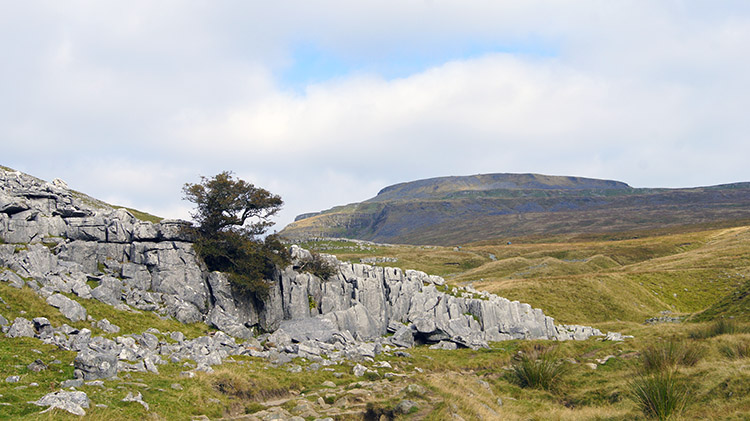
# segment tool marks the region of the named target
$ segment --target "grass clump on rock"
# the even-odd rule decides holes
[[[300,259],[297,265],[298,270],[307,272],[323,280],[327,280],[336,275],[338,271],[336,267],[327,259],[319,253],[315,252],[311,252],[309,257]]]

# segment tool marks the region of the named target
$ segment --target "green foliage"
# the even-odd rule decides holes
[[[242,180],[235,180],[229,172],[225,171],[211,178],[201,177],[201,184],[186,184],[183,188],[185,199],[196,204],[196,211],[191,214],[199,226],[187,228],[194,241],[194,248],[204,261],[210,270],[228,272],[230,282],[239,291],[262,299],[268,292],[276,267],[288,263],[289,257],[284,247],[275,235],[269,235],[264,241],[256,237],[262,235],[272,223],[268,219],[279,211],[283,202],[280,197],[246,182]]]
[[[551,349],[535,349],[528,352],[520,354],[512,364],[512,374],[517,384],[524,388],[534,388],[548,390],[553,390],[564,374],[568,372],[569,368],[563,361],[559,360]]]
[[[650,374],[644,374],[636,376],[629,384],[631,396],[646,416],[658,418],[660,420],[666,420],[684,408],[688,392],[686,385],[678,378],[674,370],[665,370]]]
[[[239,179],[235,180],[231,172],[225,171],[211,178],[201,177],[201,183],[197,184],[188,183],[183,187],[184,199],[196,204],[197,210],[191,214],[198,224],[198,231],[203,236],[212,236],[217,233],[230,231],[242,234],[250,238],[263,234],[273,223],[267,220],[279,211],[283,203],[279,196]]]
[[[338,270],[335,266],[320,254],[316,252],[311,252],[311,257],[300,259],[296,267],[299,270],[310,273],[321,279],[326,280],[337,274]]]
[[[308,295],[308,301],[309,309],[312,310],[316,308],[317,307],[317,303],[316,303],[314,298],[312,295]]]
[[[680,366],[692,367],[701,359],[705,351],[703,347],[695,343],[683,341],[678,341],[673,339],[662,343],[646,347],[642,353],[643,370],[648,373],[673,369]]]
[[[464,315],[472,317],[477,323],[481,323],[481,321],[478,316],[473,313],[469,312],[465,312]]]
[[[241,292],[252,294],[259,298],[263,297],[268,293],[269,283],[275,272],[277,265],[284,265],[288,260],[288,253],[275,236],[268,236],[265,241],[249,239],[241,233],[230,231],[224,231],[209,237],[197,236],[194,245],[195,250],[203,259],[210,270],[228,273],[230,282]]]

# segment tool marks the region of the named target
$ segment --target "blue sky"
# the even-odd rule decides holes
[[[578,1],[411,1],[311,2],[181,1],[177,2],[77,0],[73,2],[33,1],[7,3],[0,18],[0,94],[0,138],[3,148],[1,164],[47,179],[61,178],[74,188],[105,200],[172,218],[187,218],[191,205],[182,200],[181,185],[226,170],[281,195],[286,204],[277,221],[281,227],[298,215],[368,198],[387,185],[430,177],[502,172],[572,175],[619,180],[637,187],[682,187],[749,181],[750,131],[750,58],[746,52],[750,31],[750,3],[745,1],[705,2],[635,0],[626,2]]]
[[[299,92],[304,92],[304,88],[310,85],[332,80],[342,79],[356,74],[375,75],[386,80],[409,77],[448,62],[471,60],[485,55],[502,53],[535,58],[545,58],[554,57],[558,54],[557,47],[552,40],[545,41],[533,38],[525,40],[509,40],[503,43],[485,39],[455,39],[442,44],[418,45],[400,45],[381,51],[364,51],[348,52],[334,51],[309,42],[300,42],[290,46],[291,57],[288,65],[284,66],[278,74],[278,82],[282,88],[289,88]]]

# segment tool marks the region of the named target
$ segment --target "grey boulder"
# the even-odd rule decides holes
[[[4,270],[0,275],[0,281],[7,282],[13,287],[21,289],[25,284],[24,280],[19,276],[13,272],[9,270]]]
[[[77,391],[68,391],[60,390],[60,391],[49,393],[36,401],[28,402],[38,406],[45,406],[49,407],[45,412],[49,411],[56,408],[69,412],[75,415],[82,416],[86,415],[84,408],[90,408],[90,401],[85,392]]]
[[[50,296],[46,300],[48,304],[59,309],[62,315],[74,322],[86,320],[87,316],[86,309],[79,303],[61,294],[57,293]]]
[[[6,337],[10,338],[23,337],[34,337],[36,332],[35,333],[33,322],[27,319],[21,317],[17,317],[6,334]]]
[[[98,352],[91,349],[86,349],[78,353],[74,361],[74,366],[77,372],[86,380],[93,380],[114,377],[117,373],[117,355],[112,353]]]

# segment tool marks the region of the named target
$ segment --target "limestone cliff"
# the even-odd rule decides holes
[[[180,229],[184,221],[166,220],[156,223],[139,220],[126,209],[116,209],[76,194],[59,181],[48,183],[18,172],[0,170],[0,254],[0,270],[3,280],[24,283],[46,298],[62,292],[98,300],[111,305],[158,312],[184,322],[204,321],[235,337],[248,338],[260,331],[275,332],[274,341],[302,343],[306,341],[329,342],[342,335],[361,341],[371,341],[392,331],[391,344],[410,347],[413,343],[448,343],[470,347],[485,346],[487,342],[521,338],[583,339],[601,332],[587,327],[557,325],[539,309],[479,291],[446,287],[442,278],[415,271],[339,262],[332,256],[327,256],[338,269],[338,274],[325,281],[310,274],[295,270],[294,265],[276,270],[269,296],[262,301],[236,294],[223,274],[207,271]],[[292,246],[294,259],[304,258],[308,251]]]

